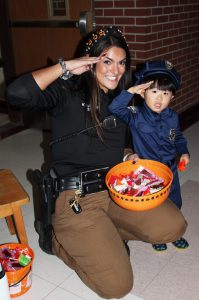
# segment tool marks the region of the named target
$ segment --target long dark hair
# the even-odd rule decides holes
[[[125,38],[120,30],[116,27],[106,27],[108,28],[99,29],[96,31],[91,33],[88,37],[85,49],[84,55],[87,54],[87,55],[96,57],[100,56],[102,52],[114,46],[120,48],[124,50],[126,54],[126,68],[125,72],[121,78],[116,89],[118,92],[129,87],[132,82],[130,64],[131,66],[130,52],[127,44]],[[93,123],[96,128],[98,136],[103,140],[103,131],[100,124],[100,88],[96,79],[95,72],[95,65],[93,65],[93,68],[87,72],[85,72],[82,76],[81,84],[84,88],[89,99],[90,110]],[[104,35],[100,35],[101,32],[104,32]]]

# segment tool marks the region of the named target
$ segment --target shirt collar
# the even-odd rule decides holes
[[[146,102],[144,102],[144,110],[146,114],[147,114],[149,118],[154,120],[167,119],[171,114],[171,109],[168,107],[164,109],[161,113],[157,113],[153,111],[147,106]]]

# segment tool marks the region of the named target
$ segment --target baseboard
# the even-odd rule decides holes
[[[8,112],[8,106],[6,101],[0,100],[0,113],[4,113],[7,114]]]
[[[27,127],[21,125],[10,121],[7,121],[9,122],[0,126],[0,140],[4,138],[8,137],[21,131],[27,128]],[[9,112],[7,102],[5,101],[0,100],[0,113],[8,115]]]

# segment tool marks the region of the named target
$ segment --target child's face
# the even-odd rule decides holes
[[[153,87],[155,88],[149,88],[145,91],[144,98],[146,103],[151,110],[157,113],[161,113],[165,108],[167,108],[172,98],[174,97],[172,92],[167,90],[165,91],[157,89],[159,88]]]

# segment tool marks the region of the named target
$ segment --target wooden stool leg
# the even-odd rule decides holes
[[[16,227],[19,239],[20,239],[20,243],[24,244],[28,244],[28,241],[25,228],[22,214],[21,209],[19,206],[14,206],[13,209],[13,213]]]
[[[12,216],[7,216],[6,219],[9,230],[11,235],[16,234],[15,229],[15,227],[13,221]]]

